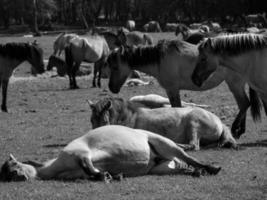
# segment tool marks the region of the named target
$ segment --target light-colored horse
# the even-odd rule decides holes
[[[43,50],[35,44],[23,43],[8,43],[6,44],[0,44],[0,89],[2,85],[2,99],[1,110],[5,112],[8,112],[6,104],[7,98],[7,91],[9,80],[13,72],[19,65],[20,64],[25,61],[28,61],[36,71],[38,73],[44,73]]]
[[[53,47],[54,50],[53,55],[57,55],[57,53],[60,57],[62,51],[64,50],[67,45],[69,45],[70,40],[76,37],[78,37],[78,35],[76,34],[68,34],[64,32],[60,34],[59,35],[54,42]]]
[[[128,126],[132,128],[148,130],[159,134],[172,140],[186,150],[200,150],[200,144],[205,145],[211,145],[233,147],[237,147],[236,142],[227,126],[223,124],[218,117],[210,112],[203,109],[194,107],[174,108],[158,108],[152,109],[140,107],[140,105],[130,101],[125,101],[120,98],[105,98],[95,103],[89,102],[92,112],[91,119],[92,127],[95,128],[106,125],[113,124]]]
[[[208,79],[210,75],[215,73],[219,66],[223,66],[225,69],[229,69],[233,71],[239,75],[254,90],[259,94],[263,103],[265,109],[266,115],[267,113],[267,67],[267,36],[265,35],[248,33],[246,34],[240,34],[224,35],[213,38],[207,39],[200,44],[199,49],[200,53],[196,67],[192,75],[192,79],[195,84],[199,86],[205,85],[204,81]],[[230,75],[228,70],[228,72],[225,76]]]
[[[160,26],[159,22],[155,21],[149,21],[148,23],[143,26],[144,31],[147,32],[162,32],[162,30]]]
[[[153,109],[154,108],[167,107],[171,107],[171,105],[169,99],[165,97],[155,94],[149,94],[147,95],[140,95],[134,96],[129,99],[129,101],[134,102],[140,104],[141,104],[145,107]],[[186,101],[181,101],[181,103],[182,107],[186,107],[190,106],[195,107],[205,108],[209,107],[208,105],[204,105],[192,103],[184,102]]]
[[[173,142],[166,138],[145,130],[139,130],[121,126],[107,126],[89,131],[88,133],[70,142],[59,154],[57,158],[48,161],[40,164],[33,162],[22,163],[18,161],[11,155],[9,159],[3,164],[0,175],[1,181],[24,181],[38,178],[43,180],[58,179],[62,180],[69,179],[89,179],[110,178],[119,174],[126,176],[139,176],[149,174],[177,174],[185,171],[188,167],[182,167],[183,163],[198,169],[202,169],[210,174],[216,174],[220,171],[221,167],[206,164],[199,161],[186,153]]]
[[[98,87],[101,87],[101,74],[103,69],[101,68],[105,67],[106,60],[108,56],[110,51],[108,45],[106,41],[103,36],[99,36],[85,35],[87,36],[80,37],[76,37],[71,40],[69,45],[65,48],[65,54],[67,66],[67,73],[69,77],[70,85],[70,89],[74,89],[78,88],[76,81],[76,73],[79,68],[82,61],[84,61],[90,63],[94,63],[94,75],[92,84],[94,88],[95,86],[96,88],[96,77],[98,72],[98,76],[97,83]]]
[[[239,108],[239,112],[232,126],[232,131],[234,136],[239,135],[235,133],[245,133],[246,112],[250,104],[254,120],[256,120],[259,114],[258,103],[254,101],[250,102],[245,91],[245,85],[246,81],[238,73],[222,67],[218,67],[216,71],[201,88],[192,83],[191,76],[197,62],[199,52],[197,46],[178,40],[165,41],[164,40],[153,46],[126,48],[122,47],[113,51],[108,58],[108,62],[111,74],[110,73],[109,87],[112,93],[118,93],[132,70],[137,70],[155,77],[163,88],[165,89],[171,104],[174,107],[181,107],[181,102],[179,90],[186,89],[184,90],[202,91],[207,90],[215,87],[225,81],[235,98]],[[250,96],[257,96],[254,91],[250,89]],[[250,99],[254,99],[257,97],[253,97]]]
[[[126,32],[121,29],[119,29],[117,35],[119,42],[120,40],[121,45],[135,46],[142,45],[152,45],[153,43],[153,38],[147,33],[143,33],[138,31]]]
[[[133,20],[127,20],[126,24],[126,28],[130,31],[133,31],[135,28],[135,21]]]

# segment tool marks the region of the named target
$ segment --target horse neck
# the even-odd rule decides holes
[[[44,180],[46,179],[50,179],[55,178],[55,177],[57,173],[57,169],[55,163],[55,161],[58,159],[54,159],[50,160],[43,164],[45,165],[41,167],[37,167],[35,168],[37,172],[37,178],[44,179]]]
[[[129,102],[123,102],[123,103],[119,109],[117,111],[118,114],[115,121],[116,124],[123,125],[129,127],[134,128],[135,123],[136,119],[136,114],[137,116],[138,109],[133,103],[128,101]]]
[[[251,55],[250,57],[251,52],[247,52],[249,53],[243,53],[239,55],[233,56],[229,56],[225,55],[219,56],[219,65],[231,69],[231,70],[236,72],[242,75],[246,75],[247,73],[245,72],[249,70],[249,64],[251,60]]]

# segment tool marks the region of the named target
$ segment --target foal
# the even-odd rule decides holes
[[[210,112],[203,109],[194,107],[174,108],[162,108],[150,109],[144,108],[140,104],[129,101],[125,101],[120,98],[105,98],[95,103],[89,102],[92,112],[91,119],[92,127],[95,128],[109,124],[115,124],[127,126],[132,128],[143,129],[157,133],[170,139],[179,144],[183,148],[187,150],[200,150],[200,145],[216,145],[236,148],[237,146],[236,142],[227,126],[223,124],[218,117]]]

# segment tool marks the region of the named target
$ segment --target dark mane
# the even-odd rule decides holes
[[[237,34],[226,34],[222,35],[212,38],[210,38],[211,43],[210,48],[213,53],[216,54],[236,55],[242,53],[244,53],[251,50],[259,50],[267,47],[267,36],[261,35],[262,34],[243,33],[239,33]],[[199,48],[200,52],[203,48],[206,48],[208,44],[208,40],[205,40],[200,44]]]
[[[165,55],[168,50],[173,47],[179,52],[180,52],[180,48],[183,46],[181,41],[177,40],[161,40],[155,45],[142,46],[134,47],[126,47],[124,52],[121,56],[121,59],[129,64],[130,67],[137,67],[152,64],[159,64],[161,60]]]
[[[0,44],[0,56],[9,58],[14,59],[21,61],[22,61],[30,57],[31,53],[31,49],[34,48],[38,48],[34,46],[27,43],[8,43],[6,44]]]

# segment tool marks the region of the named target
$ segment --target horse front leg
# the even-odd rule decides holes
[[[179,91],[179,89],[174,89],[170,90],[166,90],[168,98],[169,98],[170,103],[172,107],[182,107],[180,96]]]
[[[1,110],[4,112],[8,112],[6,104],[7,98],[7,92],[8,84],[9,80],[2,80],[2,101]]]
[[[250,105],[250,102],[248,97],[245,91],[245,82],[241,80],[242,81],[237,82],[237,80],[233,80],[235,81],[226,81],[231,92],[232,92],[238,106],[239,110],[239,112],[236,117],[232,125],[231,131],[233,135],[235,138],[239,138],[245,131],[246,127],[246,112]]]
[[[73,89],[79,89],[79,86],[77,85],[76,78],[76,74],[78,70],[81,63],[79,61],[77,64],[76,62],[72,70],[72,71],[71,75],[72,73],[73,85]]]
[[[97,62],[95,63],[94,64],[94,71],[93,76],[92,87],[96,87],[96,81],[97,73],[99,69],[98,68]]]

